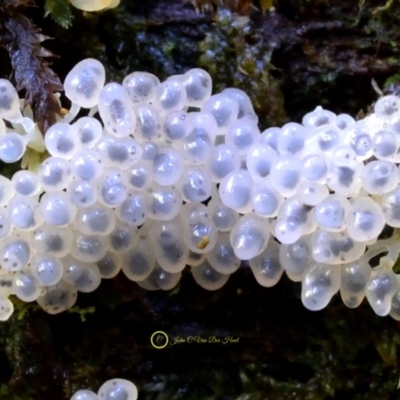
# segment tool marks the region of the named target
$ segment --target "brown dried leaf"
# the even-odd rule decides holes
[[[62,91],[63,87],[59,79],[49,66],[45,59],[53,54],[41,46],[42,41],[46,39],[46,36],[42,35],[37,27],[25,16],[22,13],[25,7],[32,4],[32,0],[6,0],[0,8],[0,45],[8,51],[13,69],[14,76],[17,90],[25,90],[25,106],[31,105],[40,130],[44,134],[49,127],[56,122],[56,114],[60,114],[61,109],[54,92]]]

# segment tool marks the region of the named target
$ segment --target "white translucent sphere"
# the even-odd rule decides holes
[[[108,132],[113,135],[119,137],[124,137],[128,136],[134,132],[136,124],[136,118],[130,98],[125,89],[120,85],[114,82],[108,84],[101,90],[98,103],[99,112],[105,127]]]
[[[4,79],[0,79],[0,118],[4,118],[7,119],[15,117],[20,111],[20,104],[18,94],[15,88],[9,80]]]
[[[26,149],[26,141],[23,136],[16,133],[7,133],[0,137],[0,160],[6,163],[13,163],[20,160],[24,154]]]
[[[207,290],[212,291],[217,290],[221,288],[226,284],[229,279],[230,275],[229,273],[225,274],[220,273],[211,266],[207,260],[203,262],[203,263],[196,267],[191,267],[191,272],[195,281],[203,288]]]
[[[353,200],[351,206],[346,223],[347,223],[347,229],[350,237],[356,241],[363,242],[374,239],[379,236],[383,229],[385,224],[385,219],[381,207],[369,197],[360,196]]]
[[[98,102],[100,92],[103,87],[105,80],[105,70],[101,62],[94,59],[88,58],[76,64],[66,77],[64,84],[65,95],[73,102],[84,108],[90,108],[95,106]]]
[[[59,258],[49,254],[43,254],[37,253],[32,259],[30,265],[30,270],[32,274],[41,285],[46,286],[51,286],[57,284],[61,279],[63,275],[63,267],[61,262]]]
[[[77,134],[80,143],[80,147],[87,149],[94,147],[102,135],[102,126],[100,122],[96,118],[90,117],[81,117],[72,125]]]
[[[270,225],[268,220],[260,217],[254,213],[249,213],[240,218],[233,228],[230,234],[230,241],[236,256],[241,260],[249,260],[260,254],[267,246],[270,235]]]
[[[57,226],[59,227],[66,226],[71,223],[74,219],[76,215],[77,211],[77,207],[71,202],[68,196],[65,192],[54,192],[50,193],[45,193],[40,200],[39,210],[44,221],[48,224],[52,226]]]
[[[142,103],[149,102],[153,100],[156,94],[158,87],[160,83],[159,79],[155,75],[145,72],[133,72],[125,77],[122,83],[122,85],[125,89],[129,95],[132,102],[135,103]]]
[[[221,200],[226,206],[241,213],[248,213],[251,209],[251,195],[253,187],[253,180],[251,174],[245,170],[238,170],[230,173],[223,178],[220,184],[219,193]]]
[[[71,159],[72,157],[81,147],[80,138],[77,131],[74,126],[64,122],[60,122],[53,125],[46,131],[45,138],[45,145],[47,150],[52,156],[67,159]]]

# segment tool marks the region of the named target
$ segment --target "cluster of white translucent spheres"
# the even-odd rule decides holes
[[[87,389],[83,389],[79,390],[72,396],[70,400],[137,400],[138,396],[138,391],[136,387],[133,383],[129,381],[124,379],[117,378],[110,380],[106,381],[100,388],[97,394],[91,390]]]
[[[98,60],[86,59],[75,66],[64,81],[65,95],[72,103],[70,111],[46,132],[44,142],[27,108],[22,115],[17,91],[8,80],[0,80],[0,159],[9,163],[21,159],[27,146],[51,153],[35,172],[22,170],[9,179],[0,176],[0,320],[6,320],[12,313],[11,293],[26,302],[36,301],[48,313],[57,313],[74,306],[78,292],[91,292],[100,285],[101,279],[113,278],[121,269],[128,278],[147,290],[170,290],[178,283],[183,269],[188,265],[196,282],[207,290],[219,290],[246,259],[259,284],[268,287],[275,285],[285,271],[291,280],[302,282],[302,301],[309,310],[323,309],[338,290],[347,307],[357,307],[366,296],[376,314],[400,319],[399,279],[392,269],[400,249],[395,233],[391,239],[377,240],[385,225],[400,227],[400,99],[394,96],[383,97],[377,101],[373,114],[357,122],[347,114],[337,115],[320,107],[305,116],[301,124],[291,123],[260,132],[250,99],[241,89],[229,88],[213,96],[211,75],[200,68],[161,81],[149,72],[134,72],[125,77],[122,83],[105,83],[105,69]],[[369,264],[381,254],[379,266]]]

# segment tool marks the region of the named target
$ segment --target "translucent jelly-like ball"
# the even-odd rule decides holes
[[[14,274],[13,281],[13,291],[16,296],[21,300],[25,302],[31,302],[37,300],[42,291],[42,287],[38,280],[30,273],[28,272],[19,271]]]
[[[239,112],[239,104],[233,97],[226,94],[220,93],[212,96],[210,98],[204,105],[202,108],[203,112],[211,113],[214,117],[217,123],[218,129],[218,134],[222,135],[226,133],[228,129],[232,126],[237,119]]]
[[[302,275],[305,270],[309,266],[314,262],[312,257],[311,240],[311,234],[303,236],[293,244],[281,244],[280,249],[280,256],[279,254],[280,261],[283,267],[288,274],[289,278],[294,281],[299,281],[302,279]]]
[[[248,213],[251,209],[251,195],[253,187],[253,181],[250,173],[245,170],[238,170],[230,173],[223,178],[220,184],[219,193],[221,200],[226,206],[240,213]]]
[[[189,253],[187,261],[187,265],[194,267],[198,266],[203,263],[203,262],[206,258],[206,254],[201,254],[190,251],[189,252]]]
[[[261,216],[270,218],[276,216],[281,205],[283,201],[283,197],[281,195],[272,185],[269,180],[257,183],[252,191],[251,200],[252,207],[255,213]]]
[[[385,219],[386,224],[393,227],[400,227],[400,186],[397,186],[396,188],[384,195],[381,202],[381,206]]]
[[[386,96],[382,97],[375,103],[374,107],[374,111],[377,116],[384,119],[389,117],[400,110],[400,100],[397,96],[391,95]]]
[[[110,251],[117,253],[122,253],[126,252],[132,248],[137,242],[139,238],[137,228],[129,225],[121,221],[117,221],[116,225],[112,231],[107,237],[108,246]]]
[[[307,205],[314,206],[318,205],[321,202],[329,195],[329,191],[326,185],[321,184],[312,182],[304,182],[300,184],[297,193],[297,195],[300,201]]]
[[[237,117],[238,119],[245,118],[257,124],[258,122],[258,118],[254,111],[252,103],[249,97],[243,90],[236,88],[227,88],[222,91],[223,94],[226,94],[236,100],[239,106],[239,112]]]
[[[391,302],[392,298],[399,288],[399,283],[393,271],[385,268],[372,269],[365,291],[366,297],[373,311],[379,316],[385,316],[389,314],[391,307]]]
[[[148,215],[152,213],[151,204],[149,211],[148,198],[144,193],[139,193],[133,192],[128,194],[127,198],[115,209],[115,213],[117,217],[120,221],[125,222],[131,226],[135,227],[142,225],[145,221]],[[162,201],[162,198],[157,196],[157,201]],[[170,189],[166,188],[166,193],[168,193]]]
[[[76,64],[72,70],[68,74],[64,82],[65,95],[73,102],[84,108],[90,108],[95,106],[98,102],[100,92],[104,85],[105,79],[105,70],[101,62],[94,59],[88,58]]]
[[[161,124],[162,120],[160,114],[156,108],[152,105],[148,104],[144,104],[136,108],[135,111],[137,122],[134,134],[135,139],[136,139],[140,142],[151,140],[159,140],[162,133]]]
[[[2,239],[9,235],[12,229],[12,224],[11,226],[10,220],[8,216],[8,209],[6,208],[0,208],[0,239]]]
[[[15,192],[12,184],[10,180],[4,176],[0,175],[0,206],[2,207],[8,204],[11,198],[14,196]]]
[[[89,181],[77,180],[73,180],[71,184],[67,188],[67,192],[72,203],[79,208],[84,208],[89,207],[95,204],[98,198],[98,188],[93,182]]]
[[[232,230],[230,236],[230,240],[236,256],[241,260],[249,260],[260,254],[267,246],[270,235],[270,225],[268,220],[260,217],[254,213],[249,213],[240,218]]]
[[[336,116],[335,114],[330,111],[326,110],[324,110],[321,106],[317,106],[315,110],[305,115],[302,120],[302,124],[306,127],[313,128],[330,124],[335,120]]]
[[[42,224],[42,225],[34,230],[31,237],[31,243],[34,249],[39,253],[45,253],[59,258],[63,257],[69,253],[72,244],[72,240],[73,236],[72,230],[54,227],[46,224]]]
[[[0,118],[4,118],[7,119],[15,117],[20,111],[20,104],[18,94],[15,88],[9,80],[4,79],[0,79]]]
[[[241,162],[239,151],[235,147],[231,145],[225,144],[220,144],[213,147],[211,151],[210,162],[211,174],[213,182],[220,182],[225,176],[231,172],[239,169]]]
[[[217,230],[221,232],[229,232],[233,227],[236,223],[239,218],[239,213],[226,206],[222,203],[217,192],[213,194],[213,195],[207,206],[211,218]]]
[[[213,268],[206,259],[203,263],[196,267],[191,267],[191,272],[195,281],[203,288],[207,290],[212,291],[217,290],[223,287],[227,282],[231,274],[224,274],[219,272]]]
[[[116,83],[109,83],[101,90],[98,102],[99,112],[105,127],[109,133],[118,137],[126,137],[134,132],[136,124],[136,118],[129,95],[122,86]]]
[[[336,266],[332,266],[321,264],[316,264],[308,269],[302,281],[302,290],[301,297],[303,305],[308,309],[312,311],[317,311],[326,307],[335,293],[339,290],[340,284],[340,269]]]
[[[159,184],[163,186],[169,186],[175,184],[179,179],[183,171],[183,160],[181,155],[179,151],[172,148],[167,148],[160,151],[154,159],[153,162],[153,179]]]
[[[250,260],[249,263],[255,278],[260,285],[266,287],[272,287],[278,283],[284,271],[279,258],[279,251],[280,245],[273,239],[271,237],[266,248],[263,252],[256,257]]]
[[[133,72],[125,77],[122,83],[122,85],[125,89],[129,95],[132,102],[135,103],[144,103],[149,102],[153,100],[156,94],[157,89],[160,84],[159,79],[154,75],[150,73],[144,72]]]
[[[102,162],[105,166],[113,167],[121,169],[126,169],[132,166],[139,161],[143,154],[143,150],[141,145],[137,141],[130,137],[126,138],[114,138],[110,136],[103,136],[96,147]]]
[[[40,165],[38,173],[38,180],[40,185],[46,192],[57,191],[65,189],[72,180],[72,174],[71,167],[70,163],[66,160],[58,157],[49,157]]]
[[[296,157],[292,156],[285,156],[279,158],[277,162],[274,163],[270,171],[270,179],[272,184],[278,191],[281,195],[285,197],[289,197],[295,194],[297,188],[301,182],[301,163]]]
[[[135,246],[130,250],[126,253],[122,254],[122,270],[126,277],[131,280],[136,282],[143,281],[150,276],[155,267],[155,263],[156,263],[154,251],[152,249],[148,239],[146,236],[144,236],[139,238],[139,240]]]
[[[116,207],[124,202],[128,195],[126,177],[120,169],[114,168],[105,168],[102,175],[98,181],[99,192],[98,199],[101,203],[109,207]]]
[[[67,310],[71,308],[75,304],[77,297],[77,291],[75,287],[63,281],[61,281],[55,285],[44,288],[46,289],[42,293],[36,301],[43,310],[50,314],[57,314]]]
[[[96,262],[98,268],[102,279],[109,279],[114,278],[118,274],[121,269],[122,263],[120,255],[112,252],[107,252],[103,258]]]
[[[175,273],[171,273],[164,270],[156,263],[156,265],[154,269],[150,275],[146,280],[142,282],[138,282],[139,286],[143,287],[142,283],[147,286],[146,290],[156,290],[160,289],[165,291],[172,290],[179,282],[181,278],[182,272]]]
[[[353,200],[351,206],[347,220],[347,229],[350,237],[356,241],[364,242],[375,238],[379,236],[383,229],[385,224],[385,219],[381,207],[369,197],[360,196]]]
[[[305,154],[306,150],[305,144],[308,137],[309,133],[302,125],[295,123],[288,123],[283,126],[277,139],[277,148],[278,152],[282,155],[296,155],[297,157],[301,157]]]
[[[40,187],[37,175],[30,171],[25,170],[21,170],[16,172],[13,176],[11,180],[14,190],[17,195],[26,196],[33,196],[39,193]]]
[[[116,220],[114,211],[108,207],[98,203],[97,203],[89,207],[78,210],[74,223],[74,227],[84,234],[93,235],[100,235],[104,236],[110,234],[114,228],[116,223]]]
[[[177,184],[177,187],[180,191],[182,195],[183,200],[187,202],[196,202],[200,203],[206,200],[211,196],[212,190],[212,182],[211,177],[209,173],[206,168],[200,167],[192,166],[185,169],[180,179]]]
[[[340,232],[327,232],[318,228],[312,236],[311,241],[312,255],[314,260],[319,263],[330,264],[330,265],[348,263],[359,259],[364,254],[366,247],[365,242],[357,242],[350,238],[346,231]]]
[[[163,113],[168,113],[170,112],[182,110],[186,103],[187,95],[185,87],[182,79],[178,76],[169,78],[165,81],[160,84],[157,89],[156,94],[154,101],[155,106]]]
[[[76,392],[75,393],[71,398],[70,400],[98,400],[98,398],[97,394],[96,394],[90,390],[85,389],[81,389]]]
[[[340,292],[343,303],[350,308],[355,308],[360,305],[365,296],[365,289],[371,273],[371,267],[364,259],[360,259],[348,264],[343,264],[341,270],[341,283]]]
[[[399,146],[398,145],[396,134],[393,132],[388,130],[384,130],[376,133],[373,138],[373,155],[377,158],[382,160],[387,159],[389,160],[397,155]]]
[[[363,168],[363,164],[357,157],[354,151],[348,147],[339,147],[333,154],[331,163],[329,167],[327,178],[327,184],[329,188],[337,193],[348,196],[358,193],[361,187],[361,180],[360,175]]]
[[[152,141],[149,141],[142,144],[143,148],[143,153],[141,159],[141,161],[146,162],[152,162],[160,150],[160,146],[156,143]]]
[[[188,256],[189,250],[185,244],[182,230],[179,218],[176,218],[170,221],[154,221],[149,228],[149,239],[152,243],[152,248],[155,254],[158,263],[166,272],[175,273],[182,271],[185,267]]]
[[[10,318],[14,311],[14,307],[13,304],[7,297],[0,295],[0,321],[6,321]]]
[[[306,145],[307,150],[311,153],[316,153],[321,152],[330,156],[334,150],[343,143],[343,133],[341,129],[335,126],[329,125],[325,125],[315,129],[312,133],[311,137],[307,140]]]
[[[355,122],[354,118],[347,114],[340,114],[336,116],[334,123],[337,127],[343,130],[344,130],[354,124]]]
[[[398,290],[395,294],[392,299],[391,304],[390,316],[397,321],[399,321],[400,319],[400,290]]]
[[[265,130],[261,133],[260,140],[260,144],[261,144],[269,146],[276,151],[277,151],[278,147],[277,146],[278,138],[280,134],[281,130],[281,128],[277,127],[272,127]]]
[[[13,271],[13,272],[21,270],[27,266],[31,257],[31,249],[29,245],[28,240],[24,236],[18,235],[13,234],[2,241],[0,248],[0,263],[2,268],[8,271]]]
[[[362,122],[358,122],[353,125],[344,131],[343,136],[345,138],[345,142],[350,145],[350,147],[355,153],[359,160],[365,160],[371,157],[373,153],[373,147],[372,136],[370,131]]]
[[[98,396],[100,400],[137,400],[138,396],[138,391],[135,385],[131,382],[124,379],[118,379],[120,378],[107,381],[101,386],[98,392]]]
[[[52,226],[66,226],[72,222],[76,216],[77,210],[76,206],[70,201],[68,195],[64,192],[53,192],[51,193],[45,193],[40,200],[39,209],[44,221],[48,224]]]
[[[172,142],[181,140],[187,137],[193,129],[193,121],[190,114],[183,111],[177,111],[168,114],[165,119],[163,130],[163,137],[165,141],[170,143]]]
[[[212,79],[208,72],[202,69],[195,68],[186,72],[183,76],[183,83],[186,90],[187,97],[186,101],[186,105],[190,107],[202,107],[206,101],[210,98],[212,90]]]
[[[80,138],[77,131],[74,126],[67,123],[60,122],[53,125],[46,131],[45,138],[45,143],[47,151],[53,156],[62,158],[67,159],[71,159],[74,154],[81,148]]]
[[[327,175],[328,169],[328,165],[327,160],[325,155],[321,154],[310,154],[302,160],[301,164],[301,174],[303,178],[309,181],[319,183],[325,183]]]
[[[44,254],[36,253],[33,257],[30,263],[30,270],[32,274],[41,285],[46,286],[51,286],[57,284],[61,279],[63,275],[63,267],[61,262],[59,258],[49,254]]]
[[[147,188],[151,184],[153,174],[152,170],[152,166],[150,162],[143,161],[139,161],[139,162],[129,169],[127,170],[126,174],[128,186],[133,189],[142,190]]]
[[[182,198],[178,190],[172,187],[167,187],[159,185],[152,184],[148,191],[148,199],[146,200],[148,203],[148,214],[149,218],[157,220],[170,220],[177,216],[181,210],[182,204]]]
[[[106,246],[106,240],[104,236],[94,235],[88,235],[79,233],[79,234],[74,235],[70,252],[71,255],[78,260],[84,262],[94,262],[98,261],[103,258],[108,250]]]
[[[8,217],[11,224],[15,227],[21,230],[31,230],[35,228],[41,221],[41,217],[38,212],[38,202],[35,198],[17,195],[10,200],[8,207]]]
[[[74,177],[78,179],[86,181],[90,181],[96,179],[100,177],[103,171],[103,164],[101,160],[100,155],[97,151],[91,150],[82,150],[75,154],[71,161],[71,171]]]
[[[219,232],[218,235],[217,241],[215,245],[206,256],[209,263],[216,271],[222,274],[230,274],[236,271],[240,267],[241,260],[236,257],[233,249],[230,242],[230,234],[227,232]]]
[[[293,197],[286,199],[279,210],[277,222],[275,226],[275,235],[281,242],[287,244],[295,242],[302,235],[311,233],[316,229],[316,225],[314,219],[312,206],[307,205],[301,202],[297,196],[293,196]]]
[[[192,113],[192,118],[194,126],[190,134],[179,143],[179,148],[185,161],[186,162],[192,164],[205,164],[208,160],[212,150],[216,131],[217,131],[217,126],[214,117],[210,114],[202,112]]]
[[[380,161],[372,161],[365,165],[361,175],[361,180],[363,188],[370,194],[383,194],[388,192],[394,189],[398,185],[399,181],[399,172],[395,164],[391,162],[387,161]]]
[[[332,232],[337,232],[341,231],[346,228],[346,222],[350,209],[350,203],[347,198],[341,195],[332,194],[327,197],[315,207],[314,212],[316,222],[319,227],[324,230]]]
[[[254,123],[246,119],[241,119],[233,123],[227,130],[225,138],[226,144],[230,145],[236,148],[241,155],[247,154],[247,153],[251,147],[258,143],[260,136],[260,132],[258,126]]]
[[[191,251],[199,253],[208,253],[215,245],[217,238],[217,230],[209,214],[207,208],[204,204],[194,203],[186,203],[182,208],[180,215],[185,242]]]
[[[102,127],[100,122],[96,118],[90,117],[81,117],[72,125],[78,136],[81,148],[89,149],[94,147],[102,135]]]
[[[250,173],[255,181],[262,180],[269,175],[272,166],[278,159],[278,155],[276,151],[270,147],[266,145],[260,144],[256,144],[250,148],[247,154],[246,158],[246,162],[247,168]]]
[[[0,295],[7,297],[14,293],[13,284],[13,278],[15,274],[15,272],[5,271],[7,270],[1,270],[2,273],[0,277]]]
[[[7,133],[0,138],[0,160],[6,163],[13,163],[21,159],[25,152],[26,148],[26,142],[24,138],[20,135],[16,133]]]
[[[85,293],[89,293],[95,291],[99,286],[101,282],[101,277],[97,265],[93,263],[85,262],[80,261],[71,256],[67,256],[61,260],[63,265],[64,271],[63,280],[69,284],[74,286],[78,291]]]

